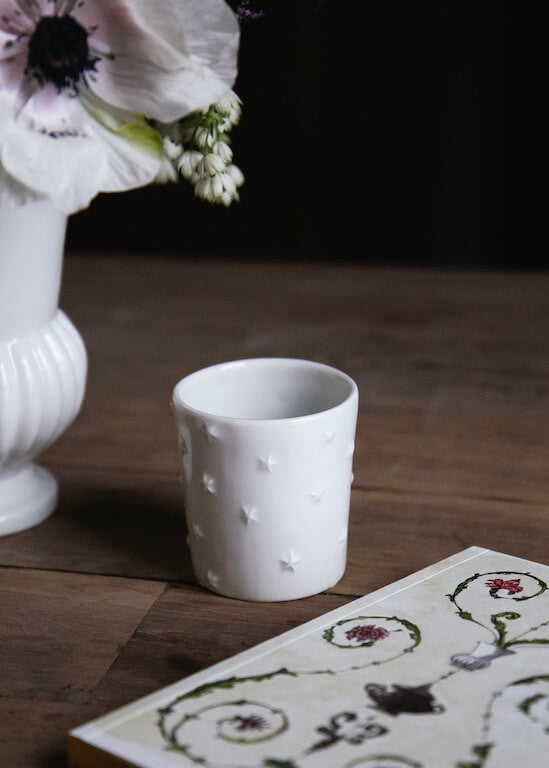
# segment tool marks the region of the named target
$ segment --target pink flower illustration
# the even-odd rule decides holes
[[[359,625],[346,632],[347,639],[352,640],[356,640],[360,642],[375,641],[386,638],[390,633],[382,627],[377,627],[374,625]]]
[[[523,587],[520,586],[520,579],[514,579],[504,580],[500,578],[490,580],[485,583],[487,587],[489,587],[491,596],[495,596],[498,590],[505,589],[509,595],[512,595],[523,591]]]

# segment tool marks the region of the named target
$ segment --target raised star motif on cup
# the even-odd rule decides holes
[[[219,577],[217,573],[210,569],[208,569],[207,574],[207,579],[210,584],[216,589],[219,585]]]
[[[338,538],[338,543],[343,544],[347,541],[348,537],[348,528],[346,527],[342,527]]]
[[[280,562],[283,570],[295,572],[297,564],[301,561],[301,558],[291,549],[285,557],[280,559]]]
[[[204,472],[201,479],[201,484],[204,492],[209,494],[216,495],[217,492],[216,481],[214,477],[208,473]]]
[[[324,432],[324,436],[325,440],[328,444],[332,442],[336,434],[332,431],[328,430]]]
[[[187,443],[185,439],[182,435],[179,435],[178,441],[179,445],[179,448],[181,455],[186,455],[188,452],[188,448]]]
[[[309,493],[309,497],[310,497],[312,503],[315,504],[319,503],[324,492],[324,490],[322,489],[317,489]]]
[[[256,507],[246,506],[242,505],[240,509],[240,518],[247,526],[253,522],[257,522],[257,511]]]
[[[204,532],[200,524],[195,521],[191,524],[191,529],[194,540],[198,542],[205,536]]]
[[[213,440],[219,439],[221,435],[219,429],[214,425],[209,424],[205,422],[201,425],[200,430],[209,442]]]
[[[258,457],[258,468],[263,471],[271,473],[273,471],[273,467],[278,463],[276,459],[270,454]]]

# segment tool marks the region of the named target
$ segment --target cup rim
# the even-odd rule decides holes
[[[174,408],[180,407],[198,416],[216,419],[224,422],[260,425],[296,422],[301,422],[317,418],[322,415],[334,412],[344,407],[351,401],[358,398],[358,387],[354,379],[341,370],[331,365],[308,359],[300,358],[268,356],[261,357],[236,359],[213,364],[194,371],[180,379],[173,388],[172,397],[172,404]],[[185,401],[181,395],[180,391],[189,381],[214,370],[228,369],[273,362],[282,364],[287,363],[296,364],[303,367],[315,368],[336,375],[349,385],[349,391],[346,397],[334,406],[303,415],[274,418],[259,419],[230,416],[196,408]]]

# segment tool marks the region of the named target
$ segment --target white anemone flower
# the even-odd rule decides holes
[[[229,90],[236,78],[239,31],[238,19],[224,0],[0,0],[0,202],[21,203],[32,197],[49,197],[60,210],[71,213],[87,206],[98,192],[122,191],[151,183],[161,174],[165,159],[163,136],[153,125],[172,123],[215,102]]]

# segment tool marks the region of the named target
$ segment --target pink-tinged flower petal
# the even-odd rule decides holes
[[[0,0],[0,165],[2,194],[15,201],[42,195],[51,198],[60,209],[70,213],[86,206],[99,191],[120,191],[148,184],[156,179],[162,164],[162,138],[144,118],[154,118],[165,124],[216,101],[228,91],[236,76],[239,29],[236,17],[224,0],[161,0],[134,0]],[[28,72],[29,43],[41,16],[69,15],[88,31],[87,46],[81,68],[67,74],[66,79],[33,60],[33,72]]]
[[[121,191],[151,183],[159,172],[161,156],[116,134],[92,118],[84,108],[79,99],[60,96],[52,85],[40,91],[31,98],[17,121],[12,121],[4,136],[0,159],[7,172],[19,182],[29,187],[34,193],[48,196],[60,210],[70,213],[85,208],[99,192]]]
[[[103,172],[104,156],[100,144],[85,126],[85,113],[78,100],[58,97],[56,101],[57,111],[48,108],[46,88],[30,99],[20,116],[8,126],[2,144],[0,161],[8,173],[36,192],[53,198],[63,196],[71,187],[76,197],[85,197],[81,190],[83,186],[97,190],[98,180]]]
[[[7,3],[11,11],[6,14],[11,17],[16,15],[16,10],[20,10],[23,17],[25,16],[35,23],[39,20],[41,16],[57,14],[58,6],[65,4],[59,0],[33,0],[13,0]],[[22,18],[20,15],[18,18]]]
[[[26,37],[20,37],[5,33],[0,30],[0,62],[4,62],[14,57],[21,56],[25,62],[26,61],[26,57],[28,41]]]
[[[23,34],[23,25],[19,25],[13,30],[11,24],[4,23],[4,27],[8,27],[9,31],[0,28],[0,98],[3,99],[7,96],[16,94],[24,77],[26,67],[29,35],[32,31],[32,26],[28,23],[29,19],[25,17],[27,24],[27,34]]]
[[[14,0],[0,0],[0,30],[11,33],[16,36],[23,33],[29,33],[32,29],[38,14],[31,14],[28,8],[21,9]]]
[[[66,131],[83,133],[87,122],[86,113],[79,100],[64,93],[60,93],[52,83],[42,87],[37,87],[29,92],[29,96],[21,113],[16,116],[17,121],[23,124],[34,124],[39,131],[49,133]]]
[[[25,79],[24,75],[26,64],[26,55],[18,55],[0,61],[0,100],[6,104],[10,103],[15,110],[15,102],[18,94]]]
[[[88,75],[89,86],[104,102],[166,122],[171,121],[212,103],[228,90],[235,80],[239,30],[235,16],[223,0],[202,0],[198,3],[191,1],[163,0],[161,14],[156,0],[121,0],[115,5],[109,0],[97,0],[75,8],[73,15],[83,27],[93,30],[88,42],[93,55],[102,56],[96,65],[97,73]],[[104,55],[107,50],[113,57]]]

